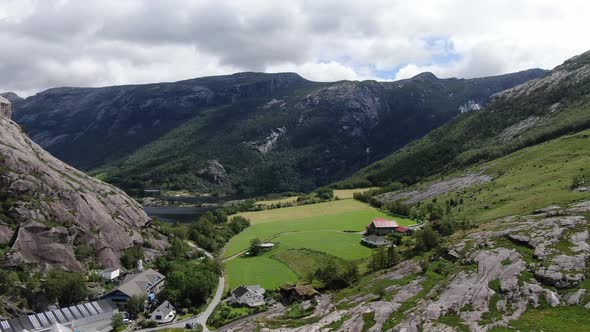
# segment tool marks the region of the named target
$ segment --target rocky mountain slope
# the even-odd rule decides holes
[[[28,266],[34,269],[46,269],[50,267],[57,267],[72,271],[83,271],[90,262],[93,266],[114,267],[120,266],[119,256],[123,250],[135,244],[142,244],[150,221],[140,205],[117,188],[97,180],[69,166],[50,155],[25,135],[17,124],[5,117],[0,117],[0,247],[3,254],[1,264],[5,267],[21,267]],[[82,258],[79,254],[82,247],[91,252]]]
[[[275,74],[244,73],[226,76],[209,77],[171,83],[95,88],[60,88],[47,90],[16,104],[14,116],[34,140],[59,158],[77,167],[94,171],[103,178],[128,190],[156,187],[161,188],[187,188],[204,191],[255,193],[310,189],[344,178],[360,168],[387,155],[444,123],[458,114],[478,109],[487,102],[490,95],[546,74],[541,69],[479,79],[439,79],[428,73],[403,81],[381,83],[372,81],[323,83],[311,82],[291,73]]]
[[[494,95],[490,104],[486,107],[466,114],[433,131],[426,136],[391,155],[361,170],[349,180],[338,185],[345,186],[380,184],[396,181],[414,183],[425,177],[438,173],[442,170],[450,171],[484,160],[491,160],[528,146],[534,145],[565,134],[579,131],[590,127],[590,51],[566,61],[543,77],[536,79]]]

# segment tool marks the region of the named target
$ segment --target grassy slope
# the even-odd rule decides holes
[[[495,328],[490,331],[492,332],[527,331],[562,332],[562,331],[575,332],[585,332],[590,331],[590,310],[583,307],[575,306],[562,307],[541,309],[529,309],[516,321],[509,322],[509,328]]]
[[[453,192],[439,196],[438,201],[445,201],[452,198],[456,200],[463,199],[464,203],[452,211],[455,216],[483,221],[491,220],[511,215],[526,214],[534,210],[556,204],[563,205],[579,200],[588,198],[590,194],[582,192],[575,192],[570,189],[573,177],[587,169],[590,162],[590,155],[586,152],[590,150],[590,129],[576,134],[566,136],[522,150],[496,160],[469,169],[464,172],[473,172],[483,169],[484,173],[495,177],[492,182],[474,186],[460,192]],[[448,177],[458,176],[454,174]]]

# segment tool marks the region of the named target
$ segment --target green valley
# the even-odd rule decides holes
[[[260,284],[273,290],[282,283],[303,280],[319,266],[333,261],[361,263],[370,256],[372,250],[360,244],[361,234],[372,218],[385,217],[395,220],[401,225],[411,225],[415,223],[407,218],[390,216],[365,204],[352,199],[342,199],[323,203],[243,213],[239,214],[249,219],[252,225],[241,233],[232,238],[224,249],[223,254],[229,288],[242,284]],[[256,237],[262,241],[276,244],[275,248],[256,257],[243,256],[250,246],[250,241]],[[299,254],[307,257],[303,262]],[[281,283],[279,275],[285,276]]]

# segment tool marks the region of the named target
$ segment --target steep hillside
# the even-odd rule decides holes
[[[115,267],[120,266],[120,253],[134,244],[142,244],[150,221],[140,205],[117,188],[94,179],[63,163],[46,152],[26,136],[18,125],[7,118],[0,116],[0,252],[2,256],[1,266],[39,269],[43,270],[52,267],[58,267],[71,271],[83,271],[89,266]],[[163,243],[154,240],[152,248],[162,247]]]
[[[92,89],[70,88],[51,89],[18,103],[14,112],[17,122],[23,125],[34,140],[65,161],[85,169],[92,169],[104,179],[130,190],[150,187],[185,188],[197,191],[207,191],[252,193],[306,190],[344,178],[367,164],[383,157],[441,125],[458,114],[481,108],[492,94],[545,74],[543,70],[533,70],[513,74],[479,79],[439,79],[427,73],[399,82],[378,83],[373,81],[355,82],[318,83],[307,81],[295,74],[268,74],[246,73],[169,83]]]
[[[337,184],[337,186],[347,186],[377,184],[384,184],[394,180],[412,184],[425,177],[446,170],[451,170],[481,161],[494,159],[527,146],[533,145],[564,134],[590,128],[590,51],[571,59],[554,69],[546,76],[526,83],[495,95],[491,103],[483,109],[469,113],[454,120],[392,155],[361,170],[348,181]]]

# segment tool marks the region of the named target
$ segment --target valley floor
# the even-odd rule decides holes
[[[259,284],[268,289],[275,289],[284,283],[303,280],[318,267],[333,261],[338,262],[362,262],[371,255],[372,250],[362,245],[360,241],[366,226],[373,218],[384,217],[394,219],[401,225],[410,225],[415,223],[408,219],[389,216],[372,207],[349,198],[322,203],[254,212],[241,213],[251,220],[252,226],[230,240],[223,254],[229,290],[241,284]],[[248,257],[243,255],[248,249],[250,241],[256,237],[265,242],[275,243],[275,248],[256,257]]]

